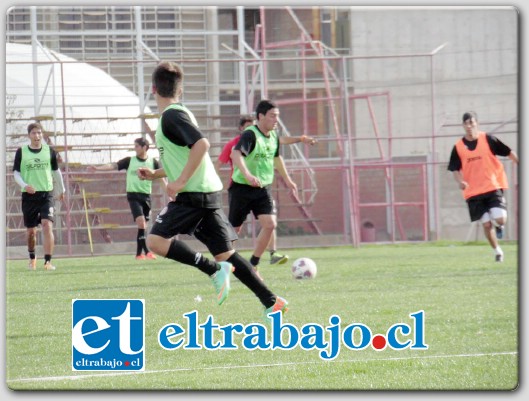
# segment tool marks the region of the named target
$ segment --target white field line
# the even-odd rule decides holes
[[[181,368],[158,370],[139,371],[129,372],[109,372],[93,374],[85,374],[65,376],[58,376],[29,378],[9,379],[5,381],[8,383],[12,383],[42,381],[47,381],[80,380],[89,378],[104,377],[110,377],[140,374],[151,374],[168,373],[188,371],[230,369],[242,369],[272,367],[280,367],[298,365],[318,364],[329,363],[358,363],[388,361],[413,360],[418,359],[453,358],[465,358],[510,355],[517,355],[519,352],[496,352],[494,353],[460,354],[446,355],[427,355],[412,357],[382,358],[324,361],[325,360],[300,362],[287,362],[267,364],[262,364],[223,366],[216,366],[193,368]]]

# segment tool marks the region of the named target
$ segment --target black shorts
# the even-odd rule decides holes
[[[129,192],[127,192],[127,198],[133,216],[134,222],[137,217],[144,216],[146,221],[149,221],[150,217],[151,209],[151,199],[149,194]]]
[[[180,193],[174,202],[170,202],[158,215],[152,228],[150,234],[157,235],[167,239],[179,234],[185,234],[192,235],[204,244],[213,255],[215,256],[233,249],[232,242],[239,238],[220,207],[201,207],[196,205],[196,203],[182,202]],[[217,205],[206,200],[201,204],[206,205]]]
[[[503,194],[503,190],[498,190],[475,196],[468,199],[467,200],[471,222],[475,221],[480,220],[482,216],[492,208],[496,208],[507,209],[505,199]]]
[[[31,195],[26,192],[22,193],[22,209],[24,222],[24,226],[28,228],[36,227],[40,224],[42,219],[46,219],[54,223],[54,217],[55,213],[53,193],[51,192],[36,192],[35,194]]]
[[[261,215],[275,215],[277,212],[271,192],[270,185],[262,188],[236,183],[233,183],[229,189],[229,220],[233,227],[240,227],[244,222],[251,211],[257,219]]]

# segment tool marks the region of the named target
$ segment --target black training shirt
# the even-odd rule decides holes
[[[256,145],[256,140],[255,133],[251,130],[245,130],[242,134],[240,140],[233,149],[241,151],[242,155],[246,157],[248,155],[253,151]],[[279,147],[280,143],[279,140],[279,136],[277,136],[277,145],[276,152],[274,157],[279,157]],[[256,127],[263,136],[265,136],[259,129],[257,126]]]
[[[511,149],[497,138],[494,136],[486,134],[486,138],[490,149],[493,154],[499,156],[507,156],[511,153]],[[461,160],[458,154],[455,145],[452,150],[448,166],[448,171],[459,171],[462,167]],[[463,137],[463,141],[466,147],[471,151],[475,150],[478,140],[470,141]]]
[[[190,148],[199,140],[205,137],[193,123],[186,112],[175,109],[167,109],[162,116],[162,132],[170,141],[179,146],[186,146]]]
[[[22,148],[18,148],[15,155],[14,163],[13,167],[13,171],[16,171],[21,172],[21,170]],[[51,169],[54,171],[59,169],[56,152],[50,147],[51,160],[50,161],[51,165]],[[31,152],[36,154],[40,152],[43,148],[37,149],[28,148]],[[29,145],[25,145],[28,146],[29,148]]]
[[[130,164],[131,157],[127,157],[122,159],[117,162],[118,170],[127,170]],[[155,170],[159,168],[160,168],[158,161],[155,158],[153,162],[154,168]],[[136,156],[133,156],[139,158],[137,159],[141,161],[145,161],[148,159],[142,159]]]

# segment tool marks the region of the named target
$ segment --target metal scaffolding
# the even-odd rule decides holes
[[[440,203],[442,182],[439,177],[446,161],[439,160],[439,147],[445,148],[455,135],[445,132],[448,123],[438,119],[435,60],[447,44],[441,44],[430,52],[376,55],[352,55],[329,46],[308,30],[299,10],[288,7],[281,8],[282,23],[288,26],[288,34],[280,40],[272,32],[270,19],[278,16],[265,7],[258,8],[259,23],[255,25],[250,45],[245,27],[245,7],[234,8],[234,28],[220,29],[217,7],[111,7],[36,8],[13,8],[8,16],[7,42],[31,44],[31,59],[7,60],[6,68],[32,67],[32,103],[17,103],[21,96],[8,98],[6,151],[11,155],[22,142],[24,125],[33,120],[42,121],[51,144],[59,147],[66,184],[69,190],[63,212],[65,221],[56,228],[60,242],[67,244],[67,255],[74,255],[74,245],[84,242],[79,234],[90,226],[101,233],[100,242],[125,241],[130,217],[121,192],[116,192],[123,180],[120,176],[113,187],[97,186],[109,178],[102,175],[87,177],[81,166],[95,162],[106,163],[131,150],[134,137],[151,135],[158,117],[149,88],[151,70],[160,59],[170,58],[182,64],[186,76],[184,102],[193,110],[212,145],[211,152],[214,158],[228,138],[235,134],[237,115],[250,113],[261,98],[272,98],[281,108],[280,135],[309,135],[319,140],[317,146],[295,145],[282,148],[286,163],[301,191],[300,202],[289,197],[281,180],[276,180],[274,191],[280,211],[279,224],[284,236],[311,235],[313,241],[322,236],[339,236],[339,242],[356,246],[363,242],[429,241],[441,238]],[[134,114],[102,112],[98,115],[77,115],[75,110],[86,109],[94,105],[89,103],[75,105],[68,98],[68,70],[85,64],[111,75],[134,95]],[[421,76],[409,84],[416,86],[427,100],[419,105],[428,119],[428,129],[404,135],[394,133],[394,105],[406,92],[377,77],[374,83],[367,80],[375,65],[390,63],[412,63]],[[16,187],[8,173],[8,234],[12,235],[11,245],[21,245],[16,233],[23,233]],[[492,130],[516,131],[514,119],[493,124]],[[90,222],[86,218],[84,203],[78,200],[83,187],[91,194],[88,204]],[[403,150],[405,141],[411,141],[421,152]],[[509,169],[513,185],[517,185],[516,169]],[[7,93],[16,92],[17,87],[7,82]],[[158,193],[159,208],[166,200],[163,194]],[[29,22],[20,22],[16,15],[30,17]],[[60,50],[68,50],[70,58],[60,56]],[[255,236],[255,222],[248,221]]]

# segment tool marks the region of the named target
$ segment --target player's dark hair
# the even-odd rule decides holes
[[[165,98],[171,98],[176,96],[181,89],[183,78],[183,72],[180,66],[174,62],[166,61],[161,61],[152,73],[152,83],[159,95]]]
[[[36,128],[43,130],[43,129],[40,123],[36,122],[32,122],[34,123],[30,123],[27,128],[28,136],[32,130]]]
[[[137,144],[142,147],[146,147],[148,151],[149,147],[149,142],[144,138],[138,138],[136,139],[135,139],[134,143]]]
[[[464,123],[472,118],[474,118],[475,121],[478,121],[477,113],[473,111],[468,111],[470,112],[466,112],[463,114],[462,121]]]
[[[258,105],[257,104],[255,115],[256,113],[256,117],[258,120],[260,114],[266,115],[266,114],[270,109],[277,108],[276,104],[270,100],[261,100]]]
[[[251,115],[243,115],[245,116],[241,116],[239,122],[239,128],[241,128],[248,122],[253,123],[254,119],[255,118]]]

